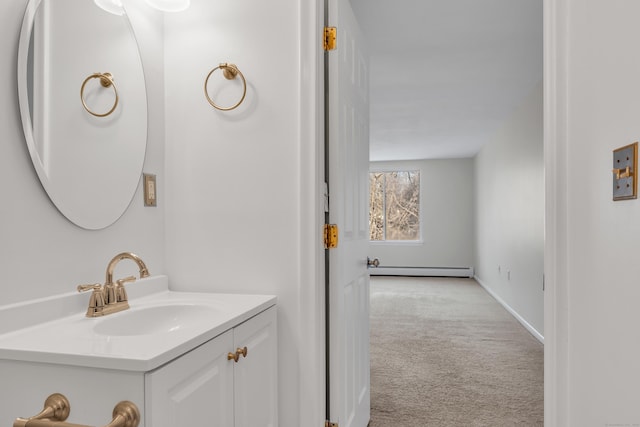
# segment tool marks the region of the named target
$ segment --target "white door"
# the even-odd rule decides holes
[[[369,309],[369,278],[367,270],[368,234],[369,117],[368,57],[363,43],[364,39],[354,16],[348,0],[329,0],[329,25],[337,27],[337,49],[328,53],[328,144],[329,222],[339,226],[339,240],[338,247],[329,251],[329,386],[329,405],[330,421],[336,423],[341,427],[367,427],[370,416]]]

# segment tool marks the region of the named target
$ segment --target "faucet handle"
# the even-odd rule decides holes
[[[116,281],[117,284],[121,286],[125,283],[131,282],[135,282],[136,280],[135,276],[130,276],[123,278]]]
[[[102,285],[98,283],[94,284],[78,285],[77,287],[77,291],[80,292],[85,292],[91,290],[98,290],[102,288]]]
[[[116,281],[116,287],[115,291],[116,295],[116,302],[123,302],[128,301],[128,298],[126,290],[124,286],[125,283],[135,282],[136,280],[135,276],[129,276],[125,278]]]
[[[94,317],[102,315],[105,303],[103,288],[101,284],[91,284],[87,285],[79,285],[77,288],[78,292],[84,292],[89,290],[93,290],[89,301],[89,305],[87,311],[87,317]]]

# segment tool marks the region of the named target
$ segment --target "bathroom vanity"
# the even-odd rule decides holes
[[[53,393],[62,393],[70,401],[71,410],[67,423],[102,426],[111,422],[111,411],[118,402],[126,400],[136,403],[141,415],[140,427],[166,427],[208,425],[227,427],[277,427],[277,345],[276,298],[272,296],[177,292],[169,291],[167,276],[152,276],[127,285],[131,309],[97,318],[85,317],[88,295],[74,293],[0,308],[0,425],[11,425],[17,417],[29,417],[39,412],[46,398]]]

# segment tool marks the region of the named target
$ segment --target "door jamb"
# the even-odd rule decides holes
[[[544,0],[543,8],[544,104],[544,157],[545,179],[545,233],[544,256],[545,282],[544,307],[544,425],[551,427],[570,425],[568,405],[569,401],[568,370],[568,279],[567,263],[568,259],[567,238],[567,176],[568,164],[567,160],[568,74],[568,36],[568,0]]]
[[[298,71],[299,101],[299,191],[300,203],[298,207],[300,215],[299,232],[298,287],[298,314],[300,321],[297,332],[297,367],[287,363],[286,369],[297,369],[299,396],[305,396],[298,401],[297,426],[324,427],[325,417],[325,309],[324,288],[325,284],[324,261],[324,250],[321,233],[324,216],[324,70],[321,37],[324,20],[324,0],[298,0],[300,41],[299,46],[300,67]],[[284,402],[280,402],[281,413],[287,408]]]

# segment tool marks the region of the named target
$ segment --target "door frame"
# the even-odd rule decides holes
[[[544,264],[545,283],[544,302],[544,424],[549,427],[570,425],[569,413],[568,358],[568,277],[567,264],[568,258],[567,235],[567,173],[568,169],[567,144],[568,85],[567,81],[568,69],[568,0],[543,0],[543,55],[544,61],[543,80],[543,99],[545,191],[545,225]]]
[[[324,144],[325,140],[324,63],[324,53],[322,45],[322,35],[325,15],[324,0],[298,0],[300,17],[299,30],[300,40],[299,47],[300,67],[298,71],[298,83],[300,91],[299,108],[299,164],[300,190],[299,257],[298,262],[291,265],[298,266],[299,285],[298,294],[300,323],[297,331],[298,341],[297,358],[299,374],[298,385],[300,398],[297,418],[299,426],[324,427],[326,415],[325,402],[326,395],[325,356],[325,253],[321,231],[324,223]]]
[[[325,295],[324,250],[320,234],[324,220],[324,56],[320,39],[324,23],[324,0],[299,0],[300,22],[300,62],[299,77],[300,99],[300,241],[299,276],[300,326],[298,332],[299,392],[307,399],[301,399],[298,415],[299,425],[323,427],[325,419]],[[544,325],[545,347],[544,365],[545,369],[544,387],[545,427],[569,426],[568,341],[567,238],[566,172],[567,168],[567,60],[568,0],[544,0],[543,28],[544,40],[544,156],[545,178],[545,234],[544,257],[545,270]]]

